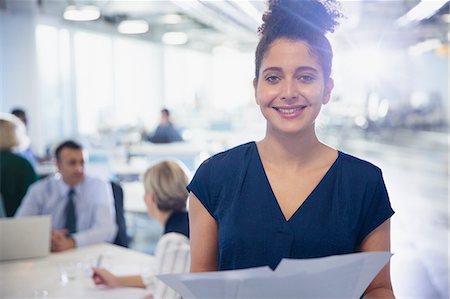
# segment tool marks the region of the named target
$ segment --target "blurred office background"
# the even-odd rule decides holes
[[[143,191],[138,178],[153,160],[169,157],[183,160],[192,173],[205,157],[235,145],[264,137],[265,123],[253,98],[254,51],[257,40],[256,31],[265,7],[264,1],[233,0],[213,1],[156,1],[0,0],[0,112],[9,112],[12,108],[21,107],[27,111],[29,120],[28,131],[34,151],[42,156],[61,140],[71,137],[81,139],[90,150],[91,160],[89,171],[120,180],[125,191],[125,206],[131,247],[150,253],[161,231],[154,221],[148,220],[142,199]],[[392,273],[394,289],[399,298],[448,298],[449,172],[448,153],[449,95],[449,2],[441,0],[424,0],[358,1],[343,1],[345,18],[335,34],[330,36],[335,52],[333,72],[335,87],[332,100],[323,110],[318,125],[319,136],[330,145],[373,162],[382,168],[393,206],[396,212],[392,220]],[[155,146],[141,140],[141,132],[155,129],[162,106],[171,109],[173,120],[182,133],[186,142]],[[37,165],[42,176],[55,169],[48,165]]]

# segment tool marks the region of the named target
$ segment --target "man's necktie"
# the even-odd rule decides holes
[[[71,234],[75,233],[77,229],[76,222],[76,217],[75,206],[74,202],[75,190],[71,188],[68,193],[68,201],[66,207],[66,226],[65,226],[69,233]]]

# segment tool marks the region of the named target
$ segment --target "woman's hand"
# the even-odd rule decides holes
[[[96,268],[92,268],[93,272],[93,280],[96,285],[104,285],[110,287],[133,287],[144,288],[146,287],[143,282],[140,275],[118,276],[115,275],[103,268]]]
[[[120,286],[119,280],[118,277],[113,274],[107,270],[103,268],[92,268],[93,272],[93,279],[95,284],[98,285],[104,285],[110,287],[116,287]]]

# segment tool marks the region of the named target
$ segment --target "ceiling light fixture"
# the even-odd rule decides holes
[[[406,14],[400,18],[399,18],[397,22],[400,26],[404,26],[410,23],[414,22],[418,22],[422,20],[430,18],[432,16],[448,2],[448,0],[435,0],[431,1],[427,0],[422,0]]]
[[[167,14],[162,16],[161,15],[160,21],[165,24],[177,24],[181,23],[182,19],[182,16],[179,14]]]
[[[188,39],[188,37],[186,33],[182,32],[167,32],[163,34],[162,39],[163,42],[168,45],[182,45],[187,43]]]
[[[100,16],[100,10],[97,6],[91,5],[84,5],[80,6],[71,5],[67,6],[64,12],[63,16],[65,20],[76,21],[92,21],[97,20]]]
[[[142,34],[148,32],[149,28],[149,27],[148,23],[144,20],[125,20],[121,22],[120,22],[117,28],[120,33],[125,34]]]

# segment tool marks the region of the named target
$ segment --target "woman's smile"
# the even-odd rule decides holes
[[[289,119],[296,118],[300,116],[306,108],[310,106],[305,104],[306,105],[286,106],[274,106],[273,109],[275,109],[279,114],[281,116],[284,118]]]

